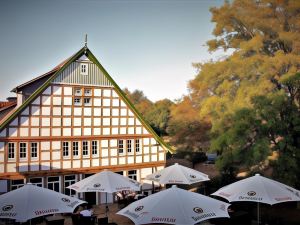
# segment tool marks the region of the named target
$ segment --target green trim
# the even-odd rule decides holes
[[[21,105],[18,109],[3,122],[0,127],[0,131],[2,131],[7,125],[9,123],[26,107],[43,91],[47,88],[52,81],[56,78],[58,74],[62,71],[74,61],[81,56],[81,55],[86,54],[89,59],[96,64],[106,77],[112,84],[114,87],[116,91],[121,97],[125,103],[129,106],[135,115],[147,129],[154,137],[156,141],[162,145],[166,150],[172,153],[173,151],[170,146],[163,141],[156,133],[135,107],[126,96],[125,94],[104,68],[97,59],[88,48],[83,47],[82,49],[81,49],[72,57],[57,71],[39,88]]]

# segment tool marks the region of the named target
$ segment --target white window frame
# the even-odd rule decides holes
[[[89,155],[89,141],[82,141],[82,156],[84,157],[88,157]]]
[[[140,139],[135,139],[135,151],[136,153],[140,153]]]
[[[81,106],[82,104],[81,98],[79,97],[74,97],[74,105],[77,106]]]
[[[76,183],[77,179],[77,178],[75,174],[70,174],[72,175],[65,175],[64,178],[64,194],[72,197],[76,197],[77,196],[76,191],[75,191],[71,189],[65,188],[67,187],[75,183]],[[74,176],[74,179],[66,179],[68,178],[72,177],[70,176]],[[68,192],[70,193],[65,193]]]
[[[118,153],[121,155],[125,154],[124,153],[124,140],[120,140],[122,139],[118,140]]]
[[[72,144],[72,154],[74,157],[78,157],[79,155],[79,142],[77,141],[73,141]],[[73,154],[76,152],[78,154]],[[75,144],[76,143],[78,144]]]
[[[92,89],[88,88],[85,88],[84,91],[84,96],[92,96]]]
[[[77,96],[82,96],[82,89],[80,88],[74,88],[74,95]]]
[[[60,178],[61,180],[60,176],[49,176],[51,177],[47,177],[47,188],[54,191],[56,191],[54,189],[54,184],[58,183],[59,184],[59,188],[58,192],[62,191],[61,190],[61,189]],[[53,178],[54,177],[58,177],[58,181],[50,181],[49,183],[49,178]],[[53,186],[51,189],[49,188],[49,184],[52,184]]]
[[[31,159],[37,159],[38,157],[38,143],[36,142],[31,142],[30,145],[30,155]],[[37,146],[32,146],[35,144]],[[36,152],[33,152],[34,149]],[[34,156],[35,155],[37,156]]]
[[[33,178],[29,178],[29,182],[33,184],[34,185],[41,187],[43,187],[43,177],[31,177]],[[33,179],[41,179],[41,182],[33,182]]]
[[[27,158],[27,143],[25,142],[20,142],[19,145],[19,156],[20,160],[28,159]]]
[[[11,190],[14,190],[24,186],[25,182],[24,181],[24,179],[19,179],[17,180],[11,180],[11,188],[10,186]],[[15,184],[13,183],[17,181],[22,181],[23,183],[22,183]]]
[[[132,148],[132,140],[131,139],[127,139],[126,142],[127,153],[130,154],[132,154],[133,153]]]
[[[128,178],[135,180],[137,180],[137,170],[132,170],[128,171]]]
[[[80,74],[83,75],[88,75],[88,64],[86,63],[81,63],[80,66]]]
[[[92,105],[92,101],[91,98],[87,97],[85,97],[83,101],[85,107],[86,106],[91,106]],[[89,101],[86,101],[87,100]]]
[[[91,142],[92,155],[95,155],[93,156],[98,155],[98,141],[94,140]]]
[[[63,141],[62,143],[63,153],[63,157],[66,158],[70,156],[70,151],[69,153],[70,148],[70,145],[68,141]]]
[[[9,142],[8,145],[8,160],[14,160],[16,155],[16,143],[12,142]]]

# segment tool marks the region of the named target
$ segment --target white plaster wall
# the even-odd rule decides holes
[[[100,164],[99,159],[92,159],[92,166],[99,166]]]
[[[73,160],[73,168],[80,168],[80,160]]]
[[[61,106],[62,104],[62,98],[60,97],[53,97],[53,105],[57,105]]]
[[[31,128],[31,136],[39,136],[39,128]]]
[[[143,139],[144,145],[149,145],[150,141],[149,142],[149,138],[145,138]]]
[[[91,126],[92,122],[92,119],[90,118],[84,118],[84,126]]]
[[[41,170],[49,170],[50,168],[50,162],[42,162],[41,165]]]
[[[74,115],[77,116],[81,116],[82,114],[82,109],[77,107],[75,107],[74,110]]]
[[[14,163],[9,163],[5,166],[7,166],[7,172],[16,172],[16,164]]]
[[[71,168],[71,161],[63,161],[63,167],[64,169],[68,169]]]
[[[103,96],[106,97],[110,97],[111,95],[111,90],[109,89],[104,89],[103,92]]]
[[[6,128],[4,129],[0,132],[0,137],[5,137],[6,135]]]
[[[61,128],[52,128],[52,136],[61,136]]]
[[[50,128],[41,128],[41,136],[50,136]]]
[[[0,152],[3,152],[4,150],[4,145],[5,143],[4,142],[0,142]]]
[[[50,160],[50,152],[41,152],[41,160]]]
[[[46,151],[50,150],[50,142],[46,141],[48,142],[43,141],[40,143],[42,152],[44,150],[48,150]]]
[[[149,147],[144,147],[144,154],[149,154]]]
[[[117,109],[113,108],[112,111],[112,116],[119,116],[119,109]]]
[[[142,168],[141,171],[141,177],[142,179],[146,177],[147,175],[152,174],[152,168]]]
[[[102,159],[101,162],[102,166],[108,166],[109,164],[109,159]]]
[[[144,162],[149,162],[150,160],[150,159],[149,155],[144,155]]]
[[[135,131],[136,129],[136,134],[142,134],[142,128],[140,127],[136,127]]]
[[[50,105],[51,101],[51,96],[42,96],[42,105]]]
[[[127,106],[124,101],[121,100],[120,103],[121,101],[121,106],[123,107]]]
[[[125,118],[121,118],[120,121],[120,125],[124,125],[124,127],[127,123],[127,119]]]
[[[18,129],[16,128],[9,128],[9,136],[12,137],[16,137],[18,132]]]
[[[58,151],[52,151],[52,160],[59,160],[61,156],[61,153]]]
[[[16,118],[8,125],[13,126],[18,126],[18,118]]]
[[[148,134],[150,133],[146,130],[147,129],[143,127],[143,134]]]
[[[110,135],[110,128],[103,128],[103,135]]]
[[[47,95],[51,95],[51,87],[49,87],[45,89],[43,93],[43,94]]]
[[[102,101],[104,107],[105,106],[110,106],[111,104],[109,103],[111,103],[110,99],[103,99],[103,103]]]
[[[134,157],[132,156],[128,156],[127,161],[128,164],[133,164],[134,162]]]
[[[40,105],[40,97],[38,97],[31,103],[35,105]]]
[[[106,126],[110,126],[110,118],[103,118],[102,125]]]
[[[113,127],[115,128],[112,128],[112,135],[116,135],[120,132],[119,131],[117,127]]]
[[[99,108],[94,108],[94,116],[101,116],[101,109]]]
[[[136,163],[142,163],[142,156],[136,156]]]
[[[63,115],[66,116],[71,116],[72,115],[72,111],[70,107],[64,107],[63,111]]]
[[[64,105],[72,105],[72,97],[64,97]]]
[[[115,97],[119,97],[118,93],[114,90],[112,90],[112,96]]]
[[[58,86],[53,86],[53,95],[62,95],[62,87]]]
[[[61,108],[59,107],[53,107],[52,112],[54,116],[61,116]]]
[[[101,115],[106,116],[110,116],[110,108],[103,108],[103,114]]]
[[[84,128],[84,135],[91,135],[91,128]]]
[[[151,161],[154,162],[158,161],[157,158],[158,160],[157,154],[155,154],[153,155],[152,153],[151,157]]]
[[[102,149],[101,154],[102,157],[108,157],[108,149]]]
[[[25,137],[29,135],[29,129],[27,128],[20,128],[20,135],[21,137]]]
[[[63,128],[63,135],[66,136],[71,136],[71,128]]]
[[[165,154],[163,153],[159,153],[159,161],[164,161],[165,159]]]
[[[157,153],[158,151],[157,150],[157,146],[151,146],[151,153]]]
[[[119,107],[120,105],[119,99],[113,99],[112,101],[112,105],[115,107]]]
[[[118,161],[117,163],[117,158],[112,158],[110,159],[111,165],[117,165]]]
[[[61,142],[59,141],[52,141],[52,149],[55,150],[60,150],[61,148]]]
[[[37,117],[31,117],[31,126],[39,126],[40,122],[39,124],[39,118]]]
[[[127,132],[127,131],[126,127],[121,127],[120,130],[120,134],[126,134]]]
[[[101,135],[101,128],[94,128],[94,135]]]
[[[64,95],[72,95],[72,87],[64,87]]]
[[[94,89],[94,96],[100,97],[101,95],[101,89]]]
[[[128,130],[128,134],[134,134],[135,133],[134,128],[135,127],[129,127]]]
[[[32,106],[31,109],[31,115],[37,116],[40,115],[40,108],[37,106]]]
[[[85,167],[90,167],[90,160],[85,159],[87,160],[82,160],[82,166]]]
[[[30,166],[29,170],[30,168],[30,171],[39,171],[39,164],[37,163],[31,163]]]
[[[100,126],[101,124],[101,118],[94,118],[94,126]]]
[[[20,117],[20,125],[23,126],[28,126],[29,124],[29,117]]]
[[[71,126],[71,118],[63,118],[63,126]]]
[[[20,172],[24,172],[28,171],[28,164],[26,163],[19,163],[19,169],[18,167],[19,171]]]
[[[110,156],[115,156],[115,158],[118,154],[118,150],[114,148],[110,149]]]
[[[94,98],[94,106],[101,106],[101,99],[99,98]]]
[[[84,116],[91,116],[92,112],[92,109],[90,108],[84,108]]]
[[[48,127],[50,126],[50,118],[43,117],[42,120],[42,124],[40,125]]]
[[[52,168],[55,169],[61,169],[61,163],[59,161],[55,161],[53,162],[52,163]]]
[[[29,107],[26,107],[21,113],[21,115],[29,115]]]
[[[122,108],[121,111],[121,116],[127,116],[127,109],[126,108]]]
[[[73,131],[73,135],[76,136],[81,136],[81,128],[74,128]]]
[[[119,164],[122,165],[120,164],[125,164],[126,162],[126,158],[124,157],[119,157]]]
[[[61,118],[52,118],[52,126],[61,126]]]
[[[73,125],[76,126],[81,126],[81,118],[74,118],[73,121]]]

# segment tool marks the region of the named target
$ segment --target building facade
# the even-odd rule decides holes
[[[168,147],[155,133],[130,102],[123,92],[98,61],[87,47],[84,47],[74,55],[49,72],[23,84],[13,89],[17,96],[15,104],[11,103],[0,112],[0,192],[6,192],[17,188],[28,182],[70,195],[78,195],[66,187],[92,174],[108,169],[142,182],[146,175],[150,174],[165,166],[165,157]],[[88,193],[78,196],[95,203],[101,203],[101,195]]]

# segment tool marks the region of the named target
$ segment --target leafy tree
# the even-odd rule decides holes
[[[209,50],[214,51],[221,48],[225,50],[232,49],[234,50],[233,54],[224,60],[195,65],[199,70],[199,74],[189,84],[193,104],[200,106],[200,116],[211,121],[214,130],[218,128],[217,123],[228,115],[232,113],[239,108],[251,106],[251,100],[253,96],[261,95],[282,89],[280,79],[291,76],[299,70],[300,63],[300,1],[287,0],[283,1],[271,0],[237,0],[239,1],[226,2],[221,8],[212,8],[212,21],[216,24],[213,33],[216,38],[212,40],[208,41]]]
[[[274,176],[283,182],[300,187],[299,179],[300,175],[300,116],[299,99],[295,93],[299,93],[300,89],[300,74],[297,74],[284,81],[280,84],[290,90],[289,95],[284,91],[269,94],[266,96],[257,96],[252,99],[253,107],[241,109],[227,118],[227,123],[222,126],[222,131],[214,134],[215,138],[212,142],[211,149],[219,151],[221,155],[217,165],[223,170],[233,169],[237,167],[250,167],[261,164],[273,150],[278,153],[278,159],[274,164]]]
[[[177,151],[185,151],[183,152],[190,151],[188,152],[195,151],[207,151],[208,147],[210,124],[206,122],[199,120],[198,108],[193,105],[191,100],[189,97],[185,97],[180,101],[171,107],[171,115],[167,130],[170,136],[171,143],[177,147]]]
[[[145,117],[147,121],[148,120],[150,124],[156,132],[160,135],[166,135],[167,133],[166,129],[167,129],[168,124],[170,116],[170,108],[174,103],[171,101],[167,99],[166,99],[155,102],[154,105],[145,113]]]

